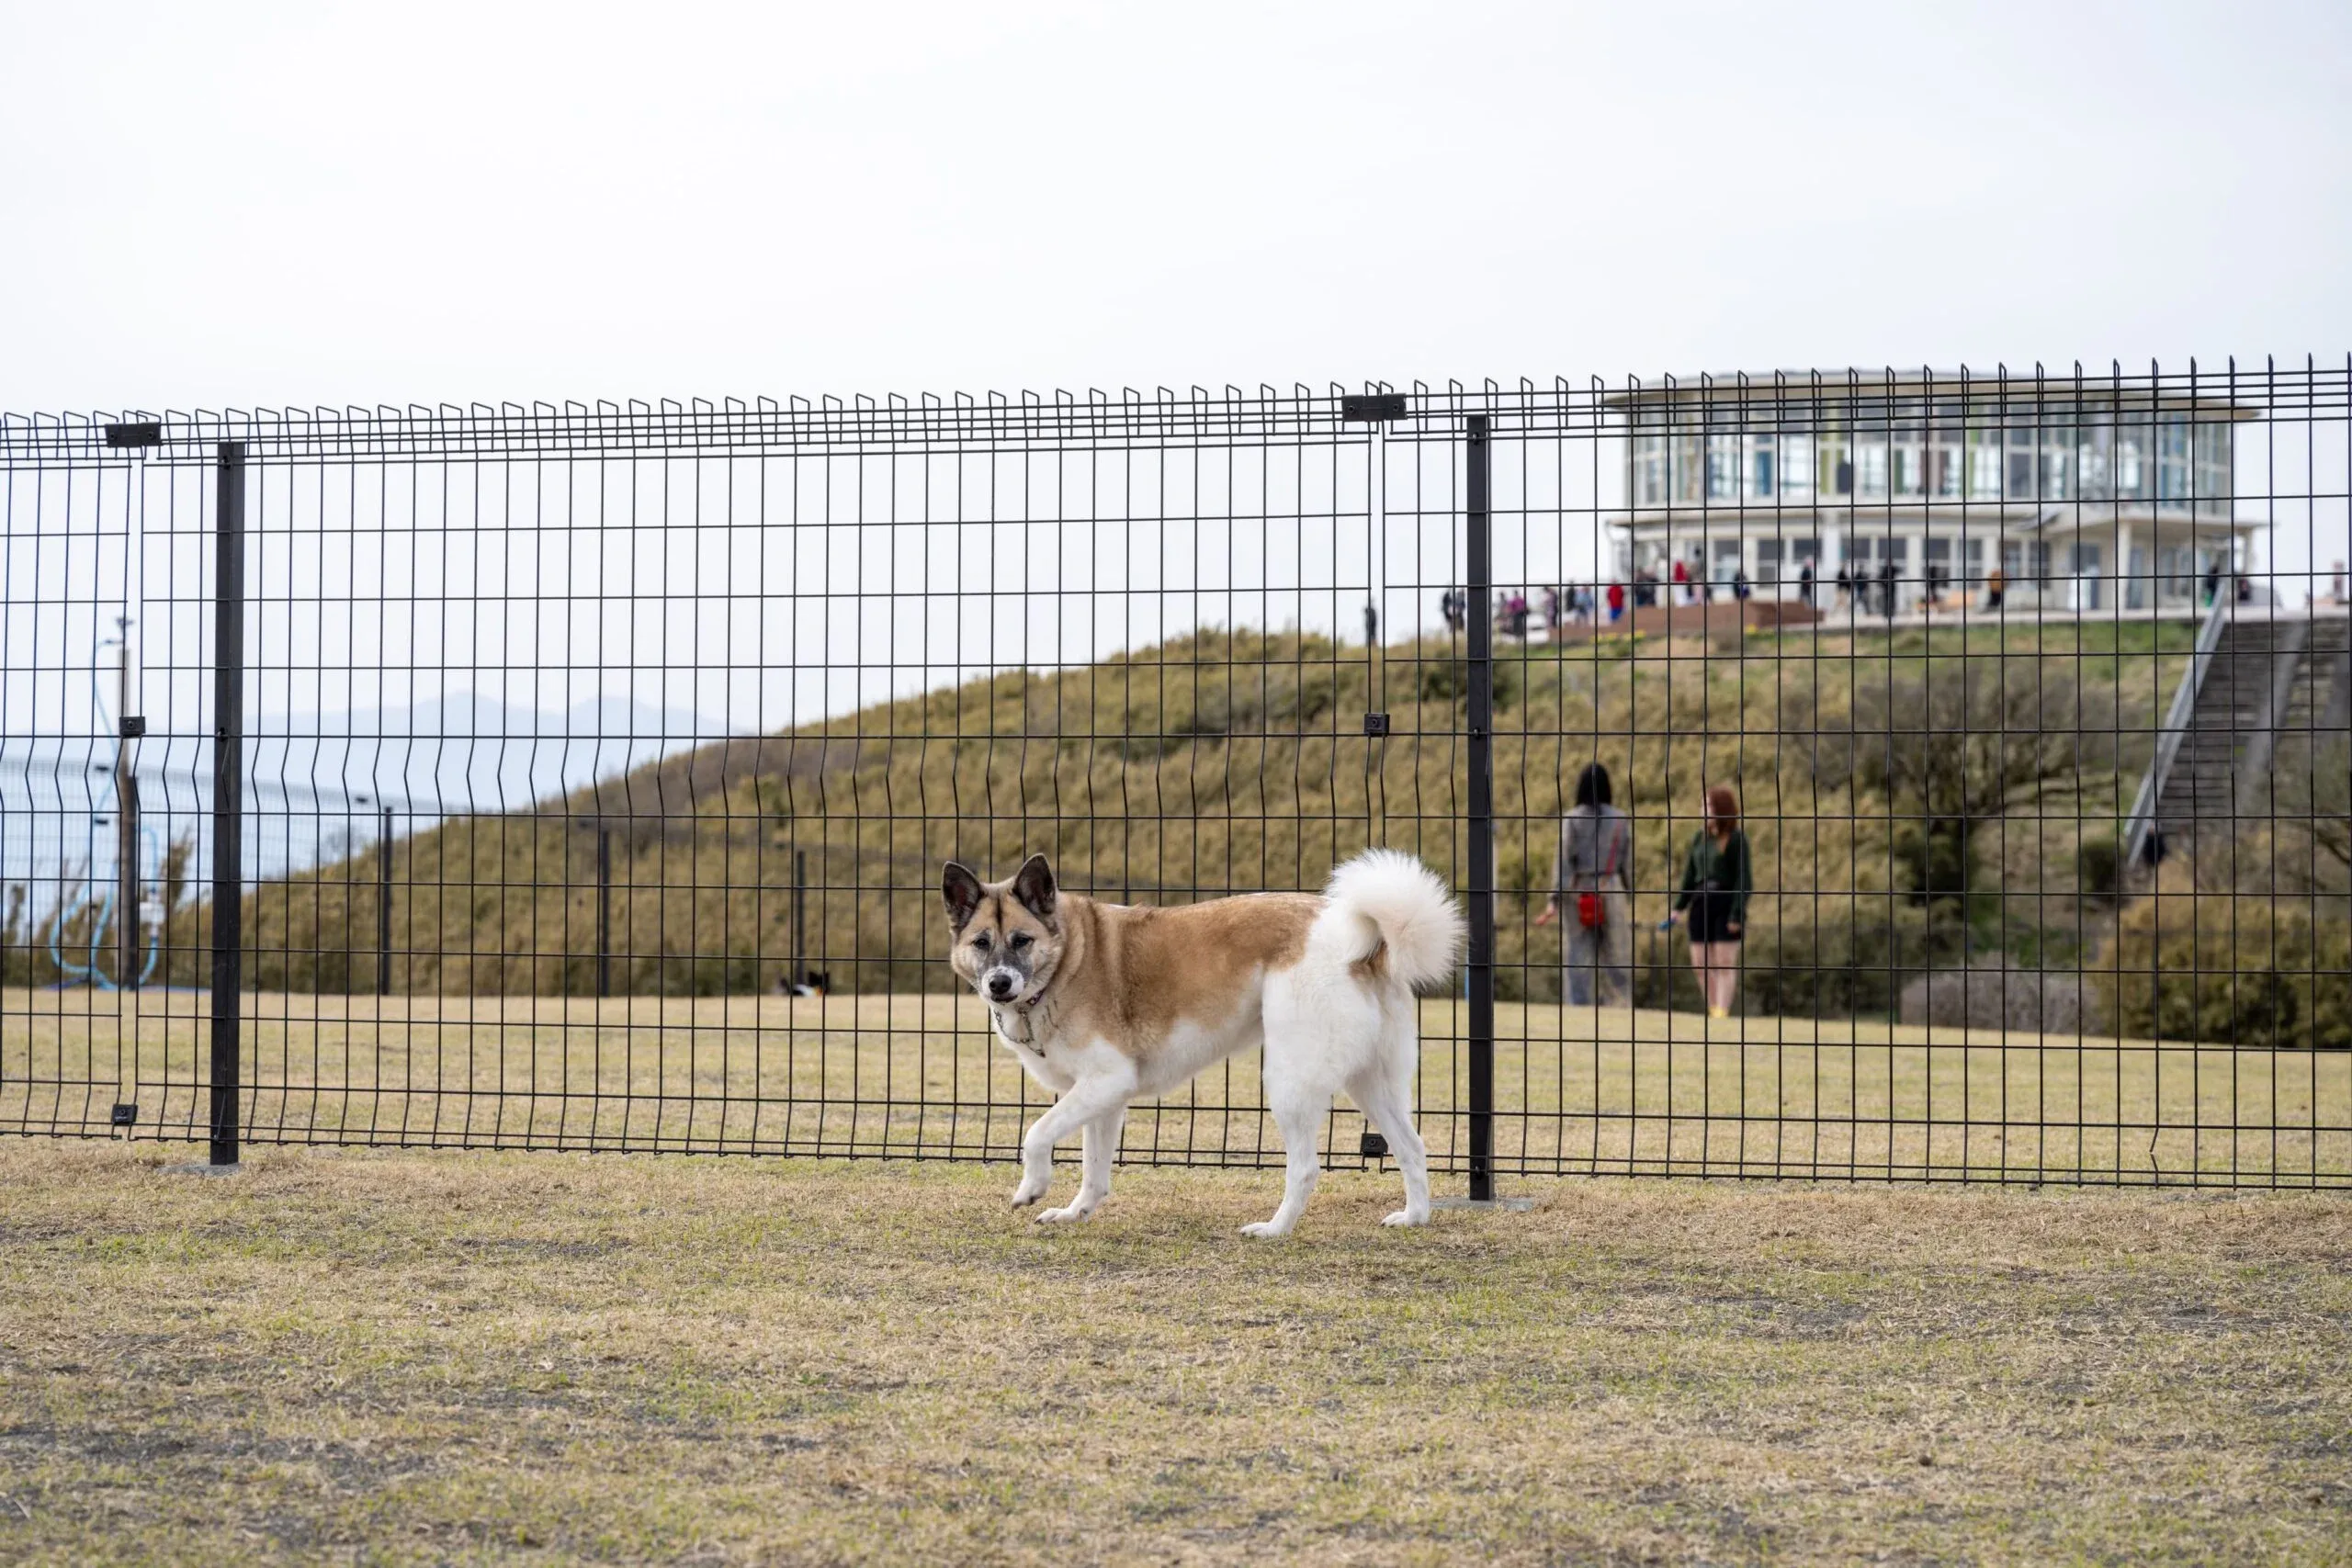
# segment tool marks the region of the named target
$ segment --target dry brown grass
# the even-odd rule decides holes
[[[1497,1151],[1508,1168],[1555,1173],[1962,1176],[1974,1179],[2352,1184],[2352,1053],[2214,1048],[1779,1018],[1710,1022],[1692,1014],[1510,1004],[1498,1008]],[[1007,1156],[1046,1100],[989,1032],[981,1005],[970,996],[570,999],[521,997],[391,998],[261,995],[246,998],[246,1121],[256,1139],[823,1155]],[[116,1099],[138,1102],[142,1130],[196,1135],[205,1116],[203,997],[175,992],[118,1001],[85,992],[0,992],[0,1129],[100,1131]],[[1279,1146],[1249,1056],[1131,1115],[1125,1157],[1278,1163]],[[1466,1153],[1466,1055],[1458,1003],[1424,1001],[1420,1122],[1440,1161],[1459,1167]],[[1352,1152],[1363,1124],[1347,1109],[1331,1119],[1326,1148]]]
[[[1272,1202],[1271,1176],[1132,1170],[1094,1225],[1046,1230],[1002,1210],[1007,1172],[967,1167],[507,1155],[266,1153],[227,1180],[158,1175],[164,1150],[7,1140],[0,1152],[0,1557],[21,1562],[2352,1562],[2351,1213],[2335,1198],[1848,1190],[1609,1180],[1532,1184],[1532,1213],[1442,1213],[1429,1231],[1381,1230],[1390,1180],[1337,1174],[1288,1244],[1250,1244],[1234,1232]]]

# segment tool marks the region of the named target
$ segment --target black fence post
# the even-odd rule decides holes
[[[807,855],[805,851],[796,850],[794,853],[794,874],[792,905],[793,947],[792,970],[787,989],[788,994],[797,994],[798,987],[807,983],[808,970],[806,939]]]
[[[1469,1067],[1469,1198],[1477,1202],[1494,1199],[1493,1146],[1494,1093],[1495,840],[1492,745],[1493,682],[1489,415],[1467,417],[1465,488],[1468,776],[1467,863],[1462,871],[1468,914],[1468,947],[1465,974]]]
[[[596,846],[598,957],[597,962],[597,996],[602,998],[610,997],[611,914],[611,833],[609,828],[600,823],[597,828]]]
[[[215,745],[209,1089],[209,1163],[216,1168],[238,1164],[241,1114],[242,874],[242,711],[246,452],[244,443],[225,441],[219,445],[217,471],[215,620]]]
[[[394,829],[394,812],[391,807],[381,808],[378,901],[378,933],[379,961],[377,991],[379,998],[390,995],[390,967],[393,897],[391,861]]]

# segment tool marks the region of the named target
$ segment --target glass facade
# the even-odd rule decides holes
[[[2231,495],[2231,410],[2079,394],[2002,399],[1973,389],[1964,397],[1888,394],[1775,398],[1752,389],[1646,398],[1630,409],[1628,497],[1636,508],[1900,501],[2027,505],[2096,501],[2132,502],[2225,518]]]

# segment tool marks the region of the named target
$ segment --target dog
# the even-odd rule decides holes
[[[942,886],[955,971],[987,1002],[996,1032],[1031,1077],[1058,1098],[1024,1134],[1015,1209],[1036,1203],[1049,1190],[1054,1146],[1075,1132],[1082,1138],[1080,1186],[1072,1203],[1039,1213],[1040,1224],[1090,1220],[1106,1197],[1127,1106],[1137,1098],[1165,1094],[1230,1055],[1264,1045],[1263,1088],[1285,1146],[1283,1199],[1271,1219],[1243,1227],[1252,1237],[1283,1236],[1298,1223],[1319,1174],[1316,1131],[1342,1089],[1387,1139],[1404,1179],[1407,1203],[1383,1224],[1421,1225],[1430,1217],[1426,1151],[1409,1115],[1419,1050],[1415,992],[1446,979],[1457,964],[1465,934],[1463,915],[1438,878],[1411,855],[1374,850],[1338,868],[1324,894],[1255,893],[1172,908],[1116,906],[1059,890],[1046,855],[1032,856],[1012,878],[989,885],[957,862],[945,864]]]

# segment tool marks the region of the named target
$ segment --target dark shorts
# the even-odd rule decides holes
[[[1688,926],[1689,939],[1695,942],[1720,942],[1739,941],[1739,934],[1727,929],[1733,920],[1733,899],[1727,895],[1702,890],[1695,894],[1690,908]]]

